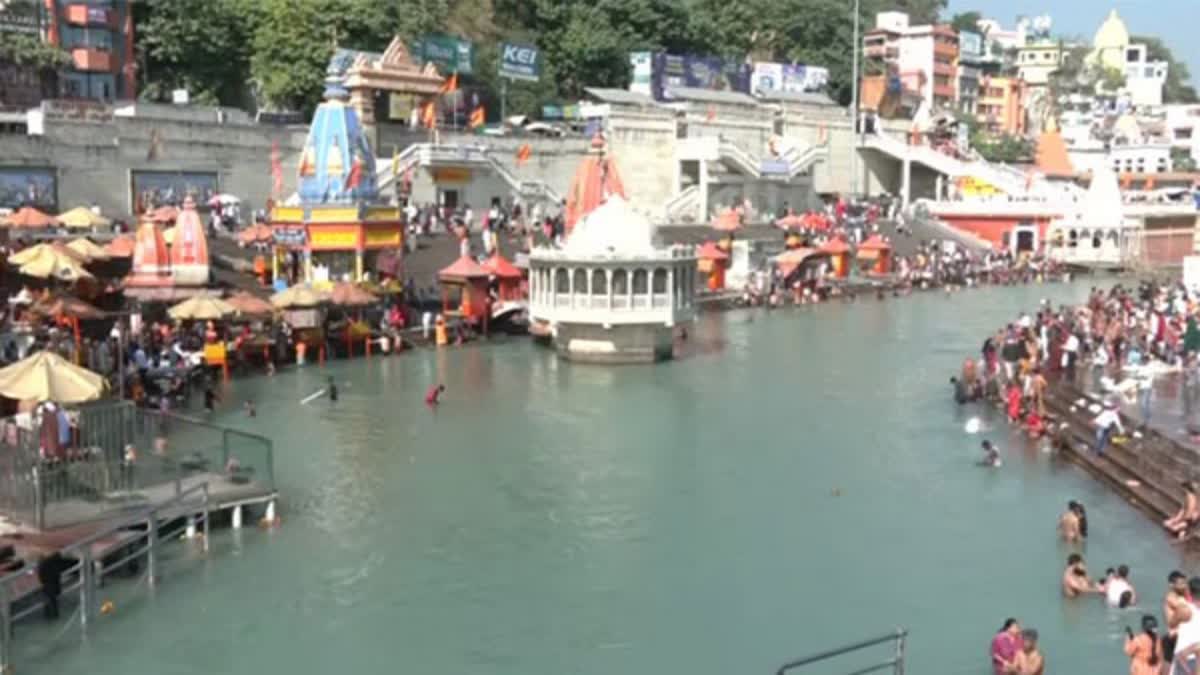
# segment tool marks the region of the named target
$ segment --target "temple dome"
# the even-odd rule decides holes
[[[185,200],[177,218],[173,243],[170,249],[171,269],[176,282],[185,285],[205,285],[209,280],[209,254],[205,229],[199,215],[193,198],[189,195]]]
[[[325,93],[327,99],[318,106],[314,114],[300,159],[298,193],[301,203],[307,205],[368,203],[378,201],[375,167],[375,157],[358,114],[345,98],[345,90],[336,82],[330,81]]]
[[[1117,176],[1106,162],[1101,162],[1093,169],[1091,182],[1087,191],[1082,212],[1082,225],[1091,228],[1120,228],[1123,223],[1124,207]]]
[[[565,249],[569,254],[577,256],[604,255],[638,255],[653,254],[659,247],[657,243],[657,229],[645,216],[635,211],[625,199],[617,195],[612,195],[579,221],[567,239]]]
[[[1124,48],[1130,43],[1130,35],[1125,23],[1114,7],[1096,32],[1093,41],[1094,49]]]

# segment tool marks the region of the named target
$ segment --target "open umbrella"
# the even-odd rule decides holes
[[[58,222],[67,227],[73,229],[86,229],[98,227],[105,227],[111,225],[111,221],[108,219],[95,213],[90,209],[86,207],[80,206],[63,213],[58,216]]]
[[[53,225],[57,222],[55,218],[32,207],[22,207],[6,218],[0,224],[11,227],[26,228],[46,228]]]
[[[80,256],[64,246],[52,245],[39,245],[10,257],[10,262],[19,265],[18,270],[21,274],[37,278],[73,281],[83,278],[89,278],[93,275],[85,269]]]
[[[262,242],[270,242],[273,238],[273,231],[271,227],[262,223],[256,223],[251,225],[237,234],[237,239],[244,244],[252,244]]]
[[[225,300],[225,302],[234,308],[238,316],[268,316],[274,313],[275,309],[271,303],[252,294],[241,290]]]
[[[314,289],[310,286],[304,285],[295,285],[271,296],[270,300],[273,306],[280,309],[296,307],[313,307],[328,300],[329,296]]]
[[[365,306],[373,304],[377,302],[378,298],[370,292],[351,283],[345,282],[340,282],[335,284],[329,299],[332,304],[346,306]]]
[[[40,351],[25,359],[0,370],[0,395],[18,400],[52,401],[58,403],[76,403],[95,400],[102,396],[106,388],[106,382],[101,375],[71,363],[54,352]]]
[[[82,256],[88,262],[99,260],[107,260],[111,258],[111,254],[102,247],[85,238],[79,238],[72,241],[65,246],[69,249]]]
[[[35,314],[57,318],[67,318],[81,320],[87,320],[100,319],[106,316],[105,312],[82,300],[68,295],[54,295],[45,297],[34,304],[29,310]]]
[[[126,235],[120,235],[112,240],[105,248],[106,252],[111,256],[116,257],[132,257],[136,243],[133,237]]]
[[[191,298],[171,307],[167,312],[171,317],[178,320],[215,320],[224,318],[235,313],[236,309],[228,303],[216,297],[202,295]]]

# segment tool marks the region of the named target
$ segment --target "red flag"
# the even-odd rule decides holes
[[[530,159],[533,150],[529,144],[524,144],[518,148],[516,155],[516,162],[519,167],[521,165]]]
[[[282,190],[282,184],[283,178],[278,139],[273,141],[270,159],[271,169],[271,173],[273,181],[273,196],[279,196]]]
[[[469,118],[469,127],[473,129],[484,125],[486,120],[486,113],[484,107],[480,106],[472,111]]]
[[[347,189],[354,189],[360,185],[362,177],[362,162],[360,158],[355,157],[352,163],[350,171],[347,177],[346,184]]]
[[[458,87],[458,82],[457,73],[452,73],[450,77],[445,80],[440,90],[441,93],[451,93],[457,91]]]

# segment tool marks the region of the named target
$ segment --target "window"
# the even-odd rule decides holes
[[[668,275],[666,270],[662,268],[658,268],[654,270],[652,282],[653,293],[658,294],[667,293],[667,281]]]
[[[638,269],[634,271],[632,285],[634,294],[643,294],[647,293],[648,287],[648,275],[646,269]]]
[[[628,292],[628,276],[626,270],[619,269],[613,272],[612,281],[612,291],[615,296],[625,296]]]
[[[1178,128],[1174,130],[1174,136],[1175,140],[1190,140],[1192,137],[1193,128],[1189,127],[1185,127],[1183,128]]]
[[[1136,63],[1141,61],[1140,54],[1140,50],[1134,49],[1128,49],[1126,52],[1126,59],[1127,63]]]
[[[608,291],[607,286],[607,277],[604,270],[597,269],[592,272],[592,282],[591,291],[593,295],[607,296]]]
[[[556,293],[566,294],[570,292],[569,278],[567,270],[563,268],[558,268],[555,273],[555,289]]]
[[[1144,70],[1144,76],[1147,78],[1152,78],[1155,76],[1155,72],[1154,68],[1150,67],[1146,67]]]
[[[587,287],[588,275],[585,269],[576,269],[573,274],[573,280],[574,292],[578,294],[582,294],[587,292]]]
[[[68,49],[79,48],[88,48],[112,51],[112,32],[106,29],[93,29],[64,26],[62,34],[62,42],[64,47]]]

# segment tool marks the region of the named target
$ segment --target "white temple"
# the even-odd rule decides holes
[[[1135,233],[1136,225],[1127,219],[1117,176],[1107,164],[1102,163],[1093,169],[1091,182],[1082,203],[1075,213],[1054,225],[1058,232],[1050,238],[1057,243],[1051,254],[1061,262],[1085,265],[1118,266],[1124,262],[1125,253],[1130,250],[1131,238]]]
[[[650,362],[672,357],[675,327],[694,319],[697,269],[693,247],[662,245],[652,224],[618,195],[612,195],[578,222],[561,249],[540,247],[530,253],[530,312],[533,323],[544,325],[560,354],[569,360],[611,363]]]

